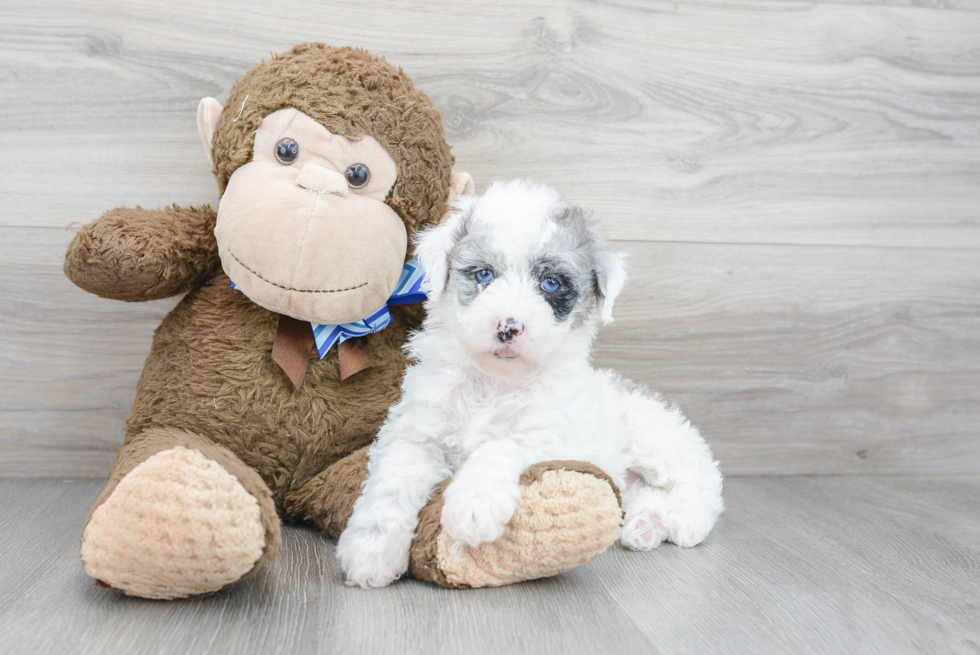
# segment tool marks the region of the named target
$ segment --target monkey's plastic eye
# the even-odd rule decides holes
[[[370,169],[365,165],[360,163],[356,163],[349,166],[345,171],[345,176],[350,187],[355,188],[360,188],[366,185],[370,179]]]
[[[494,274],[491,270],[487,269],[481,269],[476,272],[475,277],[477,281],[481,284],[490,284],[494,279]]]
[[[283,165],[290,165],[298,159],[300,148],[297,142],[290,138],[283,138],[276,144],[275,151],[276,159]]]
[[[549,293],[553,293],[558,290],[561,284],[558,280],[552,277],[545,277],[541,283],[541,287],[545,292]]]

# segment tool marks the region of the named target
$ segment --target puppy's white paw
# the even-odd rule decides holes
[[[668,497],[666,514],[664,518],[664,524],[668,533],[667,539],[678,546],[687,547],[695,546],[704,540],[712,528],[717,517],[717,513],[702,492],[691,487],[673,489]]]
[[[444,496],[445,500],[441,518],[441,522],[446,534],[456,542],[475,547],[483,543],[496,541],[502,536],[516,509],[520,498],[520,486],[516,485],[511,489],[503,488],[483,489],[474,485],[460,484],[454,482],[447,487]]]
[[[666,540],[683,547],[695,546],[703,541],[712,528],[721,508],[721,497],[691,484],[682,484],[674,487],[668,492],[661,489],[643,488],[628,490],[625,505],[625,516],[620,538],[625,547],[635,550],[649,550],[657,547],[662,541]]]
[[[409,557],[409,548],[404,546],[400,540],[376,531],[348,529],[341,534],[337,548],[336,555],[347,584],[364,588],[386,586],[405,573],[408,569]]]
[[[669,541],[679,546],[690,547],[700,544],[706,538],[712,527],[713,521],[707,513],[696,508],[682,508],[668,514],[666,521]]]
[[[628,514],[621,531],[620,538],[622,544],[627,548],[633,550],[651,550],[656,548],[667,538],[668,532],[660,515],[653,510],[643,509],[632,514]]]

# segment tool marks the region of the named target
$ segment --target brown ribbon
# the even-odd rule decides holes
[[[372,361],[368,346],[368,336],[351,338],[338,345],[338,357],[341,382],[358,373],[371,367]]]
[[[284,315],[280,315],[275,339],[272,350],[272,359],[282,368],[293,384],[297,392],[302,385],[306,376],[312,347],[315,345],[315,339],[309,322],[301,321]]]
[[[298,320],[284,315],[280,315],[272,351],[272,359],[280,366],[292,383],[296,392],[300,389],[306,377],[311,351],[315,345],[315,339],[309,322]],[[372,366],[371,358],[366,337],[355,337],[338,345],[338,357],[341,382]]]

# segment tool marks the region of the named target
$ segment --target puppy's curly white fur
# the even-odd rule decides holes
[[[369,452],[369,476],[336,552],[349,585],[384,586],[406,572],[418,514],[440,480],[454,478],[445,491],[442,527],[456,543],[473,547],[502,536],[520,501],[519,475],[532,463],[570,458],[594,463],[610,475],[622,491],[625,515],[620,540],[627,548],[647,551],[665,540],[690,547],[704,540],[722,510],[722,478],[705,440],[678,410],[609,371],[592,369],[589,356],[599,323],[612,321],[612,309],[626,278],[621,258],[607,247],[592,216],[579,208],[567,205],[553,189],[518,180],[491,185],[482,197],[462,197],[448,221],[419,235],[416,253],[425,268],[429,295],[423,330],[411,336],[407,347],[414,363],[404,375],[401,400],[394,405]]]

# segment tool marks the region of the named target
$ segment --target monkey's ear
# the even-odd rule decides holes
[[[448,254],[460,236],[464,219],[470,211],[465,199],[447,211],[447,217],[439,225],[425,229],[415,236],[415,256],[421,264],[425,272],[425,287],[430,299],[438,299],[444,290],[449,276]]]
[[[223,107],[215,98],[207,97],[200,101],[197,113],[197,122],[200,136],[209,160],[212,160],[212,142],[218,121],[221,115]]]
[[[453,204],[462,196],[467,195],[473,195],[475,191],[474,182],[469,173],[452,173],[447,202],[447,208],[439,223],[442,224],[450,217],[454,210]]]
[[[623,261],[623,256],[604,247],[597,253],[595,274],[596,278],[599,314],[600,318],[605,325],[613,321],[612,309],[615,301],[623,289],[626,279],[626,273]]]

